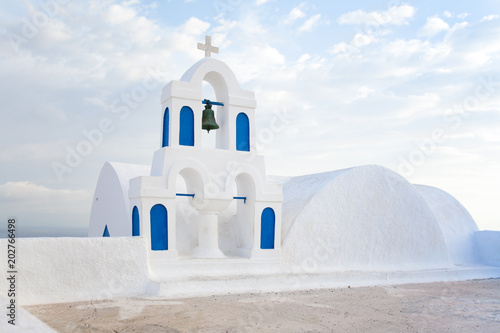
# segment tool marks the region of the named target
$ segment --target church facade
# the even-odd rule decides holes
[[[279,259],[281,254],[281,225],[283,196],[281,185],[270,183],[266,178],[264,158],[256,153],[256,136],[255,119],[256,101],[253,92],[242,90],[233,72],[224,62],[206,56],[194,65],[177,81],[172,81],[163,88],[161,99],[162,106],[159,120],[163,124],[160,138],[161,148],[155,151],[151,167],[111,163],[105,165],[99,178],[93,202],[88,236],[142,236],[146,238],[150,258],[154,260],[173,259],[180,257],[215,258],[233,257]],[[211,103],[215,108],[215,118],[219,128],[208,132],[208,136],[214,136],[210,148],[202,143],[207,136],[202,128],[202,108],[208,109]],[[216,101],[208,101],[204,95],[204,81],[214,89]],[[224,217],[224,239],[219,239],[220,234],[221,216]]]

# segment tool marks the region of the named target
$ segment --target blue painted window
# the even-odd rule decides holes
[[[168,250],[168,221],[167,210],[162,204],[158,204],[153,206],[150,212],[151,228],[151,250]]]
[[[179,143],[180,145],[189,146],[194,146],[194,115],[192,109],[184,105],[181,110],[180,115],[180,120]]]
[[[261,249],[274,249],[275,229],[275,213],[273,209],[268,207],[263,210],[261,217]]]
[[[249,121],[248,116],[244,113],[239,113],[236,119],[236,149],[239,151],[250,151],[249,127]]]
[[[110,236],[107,225],[106,225],[103,233],[103,237],[110,237]]]
[[[140,236],[139,218],[139,214],[137,206],[134,206],[132,214],[132,236]]]
[[[162,147],[168,146],[169,142],[169,110],[167,107],[164,114],[163,125],[163,132]]]

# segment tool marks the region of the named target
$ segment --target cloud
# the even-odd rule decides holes
[[[445,10],[447,11],[444,11],[443,15],[448,18],[451,18],[452,16],[452,15],[449,11]]]
[[[419,29],[418,34],[419,35],[417,36],[430,38],[438,34],[439,32],[448,30],[449,29],[449,25],[444,21],[438,17],[429,17],[423,27]]]
[[[272,0],[256,0],[256,3],[254,3],[258,6],[262,5]]]
[[[9,141],[0,142],[0,196],[3,211],[31,212],[28,218],[43,225],[68,223],[68,216],[82,226],[88,222],[92,191],[103,163],[112,160],[128,163],[149,164],[152,152],[157,149],[161,126],[159,119],[159,98],[162,86],[173,79],[179,79],[187,68],[204,56],[196,47],[196,42],[203,42],[204,34],[212,34],[215,45],[221,47],[221,55],[215,56],[228,64],[245,90],[255,91],[258,104],[256,115],[258,132],[268,126],[274,111],[287,112],[294,117],[282,132],[275,133],[273,141],[265,144],[266,165],[272,173],[289,175],[332,170],[373,162],[397,170],[399,154],[414,148],[413,138],[425,138],[433,128],[450,124],[443,121],[444,111],[473,93],[481,74],[495,71],[500,55],[500,44],[495,42],[500,28],[485,17],[483,21],[467,23],[461,20],[427,40],[415,35],[416,25],[389,35],[393,27],[411,23],[417,9],[405,4],[368,13],[353,5],[347,14],[336,16],[340,25],[379,25],[376,31],[355,27],[341,26],[354,39],[345,41],[334,39],[331,31],[316,28],[331,15],[318,1],[314,8],[320,14],[310,13],[313,7],[304,2],[287,12],[278,11],[270,1],[256,0],[270,10],[248,6],[233,11],[225,18],[210,18],[200,7],[184,12],[174,7],[176,3],[158,2],[159,10],[151,10],[139,2],[70,2],[27,44],[20,45],[26,51],[20,56],[15,56],[7,39],[0,39],[0,76],[10,79],[0,82],[0,89],[3,93],[2,130],[6,138],[17,138],[15,146]],[[491,170],[485,173],[499,179],[494,170],[499,166],[496,128],[483,129],[499,111],[499,97],[490,97],[467,119],[463,119],[459,130],[449,134],[457,137],[456,153],[463,158],[463,166],[444,160],[439,170]],[[85,139],[81,130],[95,128],[103,116],[112,117],[116,129],[59,185],[50,167],[51,160],[64,161],[66,144],[74,148],[79,140]],[[107,110],[116,99],[123,108],[123,99],[139,86],[150,70],[158,68],[157,88],[148,92],[146,99],[130,110],[130,116],[123,121]],[[20,34],[22,24],[17,16],[6,21],[6,29]],[[475,148],[483,161],[477,166],[468,161],[467,154]],[[160,13],[178,13],[173,20],[161,20],[156,16]],[[418,177],[434,180],[431,171],[419,171]],[[485,118],[473,128],[471,123],[478,117]],[[500,73],[494,72],[493,81],[500,81]],[[313,33],[298,33],[299,29]]]
[[[306,4],[302,3],[298,6],[293,8],[288,14],[285,18],[284,21],[285,24],[290,24],[297,20],[298,19],[303,18],[307,15],[303,12],[304,5]]]
[[[373,89],[369,87],[365,86],[360,86],[357,90],[356,96],[353,98],[346,101],[348,103],[350,103],[356,100],[367,98],[369,96],[375,93],[376,91]]]
[[[385,11],[380,11],[366,12],[362,10],[358,10],[346,13],[340,16],[337,21],[339,24],[362,25],[371,24],[386,25],[396,25],[396,26],[408,24],[408,20],[414,16],[415,12],[415,8],[407,4],[403,4],[399,6],[392,7]]]
[[[107,21],[111,23],[112,24],[122,24],[122,23],[130,21],[135,18],[136,14],[136,11],[130,7],[126,6],[116,5],[117,4],[110,6],[107,13]]]
[[[27,234],[32,234],[29,229],[37,229],[41,230],[54,227],[65,228],[82,228],[87,225],[90,212],[91,200],[92,200],[90,192],[86,190],[74,190],[49,188],[29,181],[19,181],[17,182],[8,182],[0,185],[0,211],[11,216],[15,216],[20,222],[20,236]],[[54,231],[57,235],[63,231],[55,229]],[[44,232],[37,231],[40,235]]]
[[[308,32],[312,31],[314,27],[318,24],[318,22],[321,18],[321,14],[316,14],[304,22],[302,26],[298,29],[299,31]]]
[[[53,189],[27,181],[23,181],[19,182],[9,182],[0,185],[0,198],[10,201],[15,200],[20,200],[27,204],[38,202],[46,202],[61,201],[65,202],[72,201],[77,201],[87,194],[85,191],[81,190],[71,191],[73,190],[59,189]]]
[[[494,20],[499,18],[500,16],[495,14],[496,15],[490,15],[484,16],[481,20],[481,22]]]
[[[234,55],[227,61],[233,64],[232,66],[239,79],[240,83],[245,83],[256,78],[261,76],[265,73],[270,73],[276,68],[284,64],[286,59],[276,48],[272,47],[268,44],[264,44],[260,45],[254,45],[244,53],[252,55],[243,57],[240,55]]]

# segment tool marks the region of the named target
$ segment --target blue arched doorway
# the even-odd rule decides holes
[[[250,151],[249,128],[249,121],[248,116],[244,113],[239,113],[236,119],[236,149],[239,151]]]
[[[132,236],[140,236],[139,216],[139,214],[137,206],[134,206],[132,213]]]
[[[151,228],[151,250],[168,250],[168,217],[166,208],[162,204],[158,204],[153,206],[150,212]]]
[[[194,146],[194,113],[190,107],[185,106],[181,108],[180,116],[179,145],[190,146]]]
[[[168,146],[169,144],[169,110],[167,107],[164,114],[163,125],[163,132],[162,147]]]
[[[261,217],[261,249],[274,249],[275,229],[275,213],[272,208],[268,207],[263,210]]]

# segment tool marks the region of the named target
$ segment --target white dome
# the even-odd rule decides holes
[[[402,269],[418,267],[425,268],[448,267],[452,265],[445,240],[434,212],[417,189],[403,178],[390,170],[379,166],[363,166],[338,171],[293,178],[284,185],[283,223],[282,227],[283,251],[283,261],[298,265],[316,265],[325,269],[378,269],[395,268]]]

